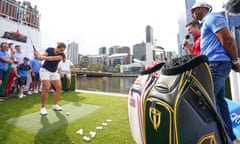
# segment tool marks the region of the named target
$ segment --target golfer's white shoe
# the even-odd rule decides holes
[[[47,115],[48,113],[46,109],[47,108],[41,108],[40,113],[40,115]]]
[[[52,106],[54,107],[52,109],[56,111],[62,111],[62,108],[58,105],[57,104]]]

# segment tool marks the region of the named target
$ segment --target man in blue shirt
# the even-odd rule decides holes
[[[214,94],[216,102],[216,107],[219,114],[222,118],[226,126],[226,130],[228,134],[232,141],[236,141],[236,137],[233,132],[232,127],[232,123],[230,117],[228,106],[225,100],[225,81],[230,72],[232,68],[237,72],[240,72],[240,63],[238,57],[238,52],[236,44],[227,25],[227,23],[224,15],[220,13],[211,13],[212,7],[205,2],[196,2],[192,7],[191,11],[192,15],[195,20],[201,20],[201,54],[207,56],[209,60],[209,64],[213,80],[214,86]]]
[[[41,65],[41,61],[37,59],[35,54],[34,53],[34,58],[30,60],[30,65],[32,69],[31,75],[32,79],[31,87],[30,88],[28,92],[28,94],[31,94],[32,92],[34,93],[38,93],[38,91],[40,87],[41,82],[40,79],[39,73]]]
[[[6,72],[8,67],[9,66],[7,65],[12,63],[12,60],[10,56],[7,51],[8,49],[8,44],[6,42],[2,42],[4,43],[1,43],[0,56],[0,86],[2,85],[5,75]]]
[[[17,78],[19,86],[19,91],[18,98],[20,98],[20,99],[24,97],[25,95],[23,94],[24,88],[25,84],[26,86],[27,81],[27,77],[28,73],[31,69],[30,65],[28,63],[29,59],[26,57],[24,57],[23,62],[22,64],[21,62],[21,64],[17,66],[17,77],[19,78]]]

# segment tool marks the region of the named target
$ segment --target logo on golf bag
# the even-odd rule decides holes
[[[160,126],[161,118],[161,112],[157,109],[153,107],[150,107],[149,113],[149,117],[152,124],[155,130],[157,131],[158,127]]]
[[[198,144],[203,144],[207,142],[208,143],[213,144],[217,144],[217,142],[216,137],[214,133],[210,133],[210,134],[205,135],[199,140]]]

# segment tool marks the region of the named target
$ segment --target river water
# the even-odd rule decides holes
[[[77,76],[76,79],[76,89],[86,90],[93,91],[110,92],[117,93],[128,94],[129,89],[133,83],[135,81],[136,77],[93,77]]]

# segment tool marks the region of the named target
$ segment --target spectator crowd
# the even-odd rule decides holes
[[[1,98],[7,97],[12,94],[16,94],[17,93],[18,98],[22,98],[25,96],[23,92],[24,92],[24,88],[28,83],[29,85],[29,89],[28,94],[37,93],[40,89],[40,85],[39,70],[41,66],[41,61],[34,58],[30,60],[22,51],[20,45],[15,45],[12,43],[2,42],[0,45],[1,46],[0,53],[0,94]]]
[[[36,55],[34,53],[34,57],[30,59],[30,58],[25,55],[26,54],[22,52],[22,49],[20,45],[15,45],[12,43],[11,43],[4,42],[0,43],[0,98],[6,98],[12,95],[16,95],[17,93],[17,97],[21,99],[22,98],[26,96],[25,94],[29,95],[36,94],[42,91],[41,86],[41,82],[39,73],[42,66],[42,61],[38,59]],[[58,68],[58,72],[59,76],[68,78],[67,79],[67,83],[68,89],[69,90],[71,82],[70,80],[71,74],[70,70],[73,66],[72,62],[68,60],[66,60],[66,57],[59,63]]]
[[[0,15],[1,17],[5,17],[22,24],[25,24],[35,28],[39,28],[39,19],[40,17],[39,12],[36,5],[32,6],[30,2],[28,1],[22,1],[24,2],[13,0],[0,0]]]

